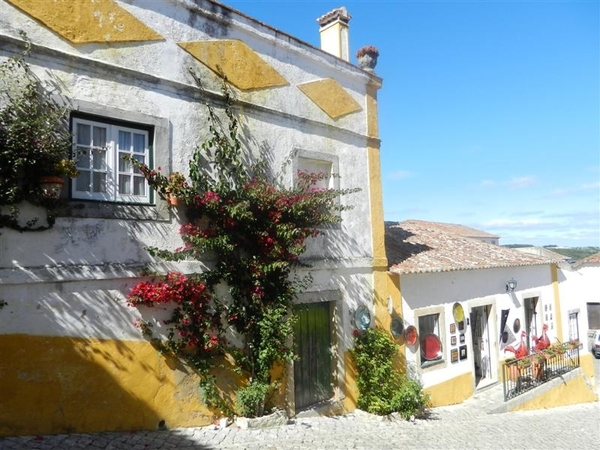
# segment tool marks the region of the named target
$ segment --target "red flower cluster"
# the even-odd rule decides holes
[[[202,351],[211,351],[217,349],[220,343],[219,332],[221,327],[220,320],[220,311],[212,301],[212,296],[204,283],[177,272],[170,272],[162,280],[155,282],[141,282],[132,288],[128,297],[128,305],[134,307],[141,305],[151,307],[155,305],[172,303],[175,307],[171,318],[165,324],[171,326],[173,330],[169,342],[173,351],[187,347],[192,347]],[[152,330],[148,323],[138,318],[134,324],[146,335],[151,336]]]
[[[156,304],[163,304],[170,303],[181,304],[186,301],[194,303],[205,303],[211,300],[210,294],[206,291],[206,287],[203,283],[192,280],[180,273],[176,272],[169,272],[164,281],[154,282],[141,282],[132,288],[129,296],[127,297],[129,306],[145,305],[150,307]]]

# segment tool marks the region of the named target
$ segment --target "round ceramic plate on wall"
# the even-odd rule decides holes
[[[420,343],[421,353],[422,358],[426,360],[433,360],[438,358],[441,354],[442,346],[440,339],[434,334],[430,333],[423,336]]]
[[[513,325],[513,329],[514,333],[518,333],[520,329],[520,319],[518,318],[517,317],[514,321]]]
[[[455,322],[458,323],[463,322],[465,317],[464,314],[464,310],[461,304],[459,303],[454,303],[452,311]]]
[[[358,330],[362,332],[366,330],[370,327],[371,321],[371,315],[367,307],[361,304],[355,311],[353,315],[353,321],[354,327]]]
[[[408,346],[412,346],[416,344],[418,341],[418,333],[416,327],[415,327],[411,325],[405,329],[405,337],[406,343]]]
[[[403,320],[399,317],[393,317],[391,321],[390,328],[390,330],[394,338],[397,338],[403,335],[404,331],[404,325]]]

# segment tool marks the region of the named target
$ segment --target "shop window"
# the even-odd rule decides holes
[[[420,315],[418,318],[418,323],[420,343],[420,364],[422,368],[428,367],[444,361],[442,337],[442,326],[440,322],[441,314],[439,313],[430,314]]]

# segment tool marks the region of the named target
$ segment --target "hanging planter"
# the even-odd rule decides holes
[[[176,195],[172,194],[169,194],[167,198],[167,201],[170,206],[179,206],[179,199]]]
[[[46,199],[51,199],[55,200],[60,198],[61,191],[64,184],[64,179],[60,177],[54,176],[45,176],[39,178],[39,184],[42,196]]]
[[[377,64],[377,60],[379,55],[379,52],[377,48],[371,45],[369,45],[360,48],[357,52],[356,55],[359,65],[362,69],[371,72],[373,72]]]

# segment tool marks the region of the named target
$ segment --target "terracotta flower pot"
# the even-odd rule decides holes
[[[377,64],[377,60],[378,56],[376,54],[372,53],[367,53],[363,55],[362,55],[357,58],[358,60],[359,66],[364,70],[372,72],[376,66]]]
[[[45,176],[39,178],[39,184],[44,198],[51,199],[56,199],[60,198],[61,191],[64,184],[64,179],[60,177],[56,176]]]
[[[178,206],[179,204],[179,198],[176,196],[172,194],[169,194],[167,198],[167,201],[169,205],[174,206]]]

